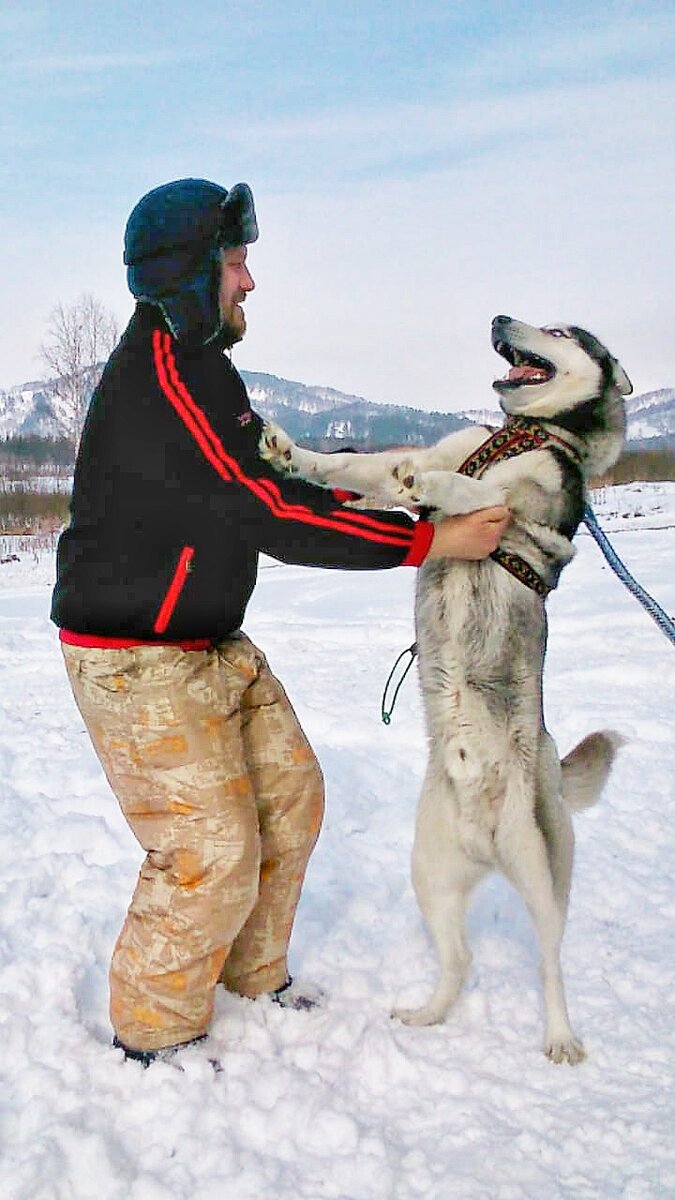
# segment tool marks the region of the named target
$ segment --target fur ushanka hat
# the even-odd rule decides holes
[[[131,213],[125,230],[124,253],[129,288],[136,299],[158,305],[177,340],[194,345],[204,344],[217,334],[221,326],[218,302],[219,270],[220,249],[253,243],[259,236],[251,189],[244,183],[237,184],[229,191],[209,181],[198,179],[183,179],[159,186],[142,197]]]

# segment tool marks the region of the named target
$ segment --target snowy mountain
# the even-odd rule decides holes
[[[664,440],[671,446],[675,446],[675,389],[669,388],[642,394],[628,401],[629,420],[627,425],[630,443],[637,443],[646,448]]]
[[[402,406],[375,403],[325,387],[314,387],[264,374],[242,371],[253,407],[265,418],[277,421],[296,439],[317,444],[331,441],[346,441],[371,445],[408,444],[427,444],[467,424],[467,419],[460,414],[429,412]]]
[[[467,418],[455,413],[433,413],[395,405],[378,404],[328,387],[312,386],[263,373],[241,371],[254,408],[265,418],[278,421],[294,438],[311,442],[316,445],[337,440],[379,446],[391,444],[429,444],[446,434],[467,424]],[[31,434],[47,437],[65,436],[67,427],[54,384],[40,381],[28,383],[0,393],[0,438]]]
[[[63,424],[59,417],[57,407],[57,398],[48,384],[41,382],[30,382],[7,391],[0,391],[0,438],[32,434],[44,437],[57,437],[63,435]]]
[[[627,416],[627,442],[630,449],[662,449],[665,445],[675,447],[675,387],[646,393],[628,398],[626,402]],[[498,424],[500,420],[500,412],[496,408],[492,410],[468,410],[460,414],[471,422],[481,424]]]
[[[498,409],[457,412],[431,412],[403,406],[377,403],[327,387],[311,386],[259,372],[242,371],[253,406],[261,415],[281,423],[294,438],[317,445],[327,442],[344,441],[372,446],[430,444],[442,436],[469,423],[499,424],[502,415]],[[0,392],[0,438],[32,434],[45,437],[66,436],[67,425],[62,403],[52,382],[34,381]],[[675,388],[667,388],[628,399],[628,440],[631,447],[658,448],[675,445]]]
[[[252,405],[255,409],[271,419],[277,417],[281,418],[286,410],[290,409],[311,415],[328,412],[343,404],[356,403],[361,401],[361,397],[345,394],[329,387],[311,386],[277,377],[269,374],[247,371],[242,371]]]

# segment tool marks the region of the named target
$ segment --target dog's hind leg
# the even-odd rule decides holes
[[[538,936],[546,1017],[545,1054],[554,1062],[579,1063],[585,1056],[583,1046],[571,1029],[567,1009],[560,959],[560,952],[566,917],[566,898],[563,903],[563,892],[567,892],[569,884],[563,857],[555,859],[559,879],[555,880],[546,839],[529,811],[525,812],[518,806],[520,812],[517,818],[503,825],[508,832],[498,835],[498,850],[500,865],[527,905]]]
[[[544,732],[541,737],[539,748],[535,797],[535,821],[544,839],[553,881],[555,896],[564,920],[566,920],[570,891],[574,850],[574,834],[570,812],[561,795],[561,767],[555,743],[548,733]]]
[[[466,909],[471,890],[486,871],[485,867],[472,862],[462,851],[452,833],[453,816],[447,781],[436,778],[429,771],[423,790],[418,814],[412,860],[412,879],[419,905],[437,952],[440,968],[440,975],[435,989],[428,1002],[418,1009],[396,1008],[392,1015],[411,1025],[428,1025],[441,1022],[456,999],[464,981],[471,959],[466,939]]]

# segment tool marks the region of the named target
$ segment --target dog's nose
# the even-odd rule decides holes
[[[507,325],[511,323],[513,319],[511,317],[504,315],[499,315],[494,317],[492,323],[493,327]]]

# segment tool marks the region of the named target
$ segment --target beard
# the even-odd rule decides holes
[[[243,339],[245,331],[245,326],[236,325],[225,319],[221,326],[221,332],[224,348],[230,348]]]
[[[229,348],[243,339],[246,331],[246,321],[242,308],[236,303],[232,303],[227,312],[221,311],[221,334],[225,348]]]

